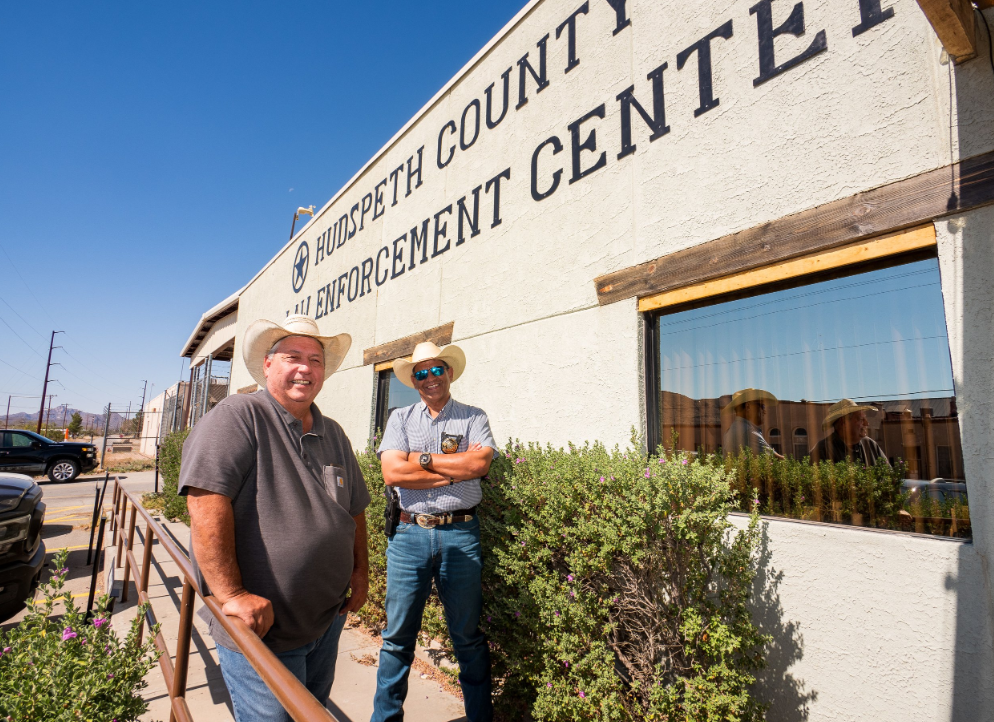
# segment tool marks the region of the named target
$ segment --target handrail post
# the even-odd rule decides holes
[[[128,501],[127,497],[122,495],[122,501],[120,513],[120,518],[118,528],[113,537],[116,547],[116,568],[122,567],[122,557],[124,546],[124,539],[125,535],[123,522],[127,512]]]
[[[153,533],[151,523],[147,521],[144,539],[144,550],[141,574],[139,579],[135,580],[138,587],[138,596],[140,601],[143,592],[147,594],[152,554],[153,538]],[[138,635],[138,640],[140,644],[143,638],[144,620],[144,614],[139,624]]]
[[[116,530],[116,514],[121,494],[120,493],[121,490],[119,482],[116,476],[114,478],[114,485],[112,499],[112,506],[113,510],[111,520],[111,527],[110,531],[112,532]]]
[[[133,503],[130,517],[127,543],[126,548],[127,553],[133,551],[134,536],[135,532],[137,510],[137,506]],[[126,603],[128,599],[128,589],[130,573],[130,563],[125,563],[124,567],[123,586],[121,601]],[[127,556],[124,560],[127,562]]]
[[[171,698],[185,697],[193,622],[193,610],[196,595],[189,579],[184,576],[184,581],[180,613],[180,617],[175,660],[173,687],[170,694]]]

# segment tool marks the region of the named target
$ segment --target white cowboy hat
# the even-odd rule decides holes
[[[299,336],[312,338],[318,341],[324,349],[325,357],[325,380],[334,373],[341,364],[351,345],[352,340],[350,334],[344,333],[333,336],[321,336],[315,321],[307,316],[299,315],[289,315],[281,326],[266,319],[259,319],[250,324],[245,334],[243,346],[243,360],[250,374],[262,388],[267,386],[264,371],[264,360],[267,353],[279,340],[291,336]]]
[[[398,380],[409,387],[414,388],[412,377],[413,370],[416,365],[425,361],[436,359],[446,362],[453,371],[452,381],[457,380],[464,371],[466,364],[465,354],[458,346],[452,345],[447,346],[443,349],[429,341],[418,343],[415,348],[410,360],[401,358],[394,361],[393,369]]]
[[[849,399],[843,399],[829,407],[828,414],[822,423],[823,429],[828,429],[835,421],[844,416],[861,411],[866,411],[875,412],[879,410],[873,406],[861,406]]]
[[[722,413],[730,412],[739,406],[752,401],[763,401],[775,404],[779,403],[777,399],[772,393],[763,390],[751,388],[747,388],[736,392],[732,396],[731,402],[722,409]]]

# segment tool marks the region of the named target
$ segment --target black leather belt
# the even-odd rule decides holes
[[[475,517],[477,506],[470,509],[457,510],[449,512],[442,512],[430,514],[425,514],[411,513],[401,510],[400,515],[400,521],[403,523],[415,523],[419,526],[426,529],[434,528],[438,526],[461,522],[471,521]]]

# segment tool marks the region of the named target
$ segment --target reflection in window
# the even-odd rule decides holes
[[[416,390],[401,383],[391,368],[380,372],[378,377],[377,392],[376,414],[374,426],[377,431],[382,431],[385,427],[390,415],[395,409],[408,406],[421,400]]]
[[[741,499],[749,499],[757,489],[763,513],[830,522],[958,536],[970,536],[962,455],[937,260],[928,258],[813,283],[657,315],[659,385],[657,441],[699,454],[734,471]]]

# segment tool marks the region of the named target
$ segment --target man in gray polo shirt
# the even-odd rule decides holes
[[[341,427],[313,403],[326,378],[339,367],[352,341],[348,335],[321,337],[313,319],[291,315],[281,327],[268,321],[255,321],[246,332],[242,353],[248,370],[264,388],[256,393],[227,397],[197,423],[185,444],[178,492],[187,495],[191,522],[192,555],[204,592],[213,594],[226,615],[243,620],[320,701],[327,701],[333,680],[339,639],[348,612],[358,610],[365,601],[368,585],[365,509],[370,499],[351,444]],[[237,722],[291,719],[216,619],[207,617]]]
[[[464,697],[466,714],[470,722],[489,722],[493,716],[488,644],[478,624],[482,608],[480,527],[475,508],[482,499],[479,478],[486,474],[497,451],[485,412],[452,399],[449,388],[466,367],[463,350],[451,345],[441,349],[429,341],[416,346],[411,361],[396,360],[393,367],[398,380],[420,392],[421,402],[395,410],[389,418],[379,450],[385,483],[399,490],[401,520],[387,546],[386,629],[383,633],[372,722],[397,722],[402,719],[408,679],[424,607],[434,579],[445,613],[447,625],[459,665],[459,679]]]

